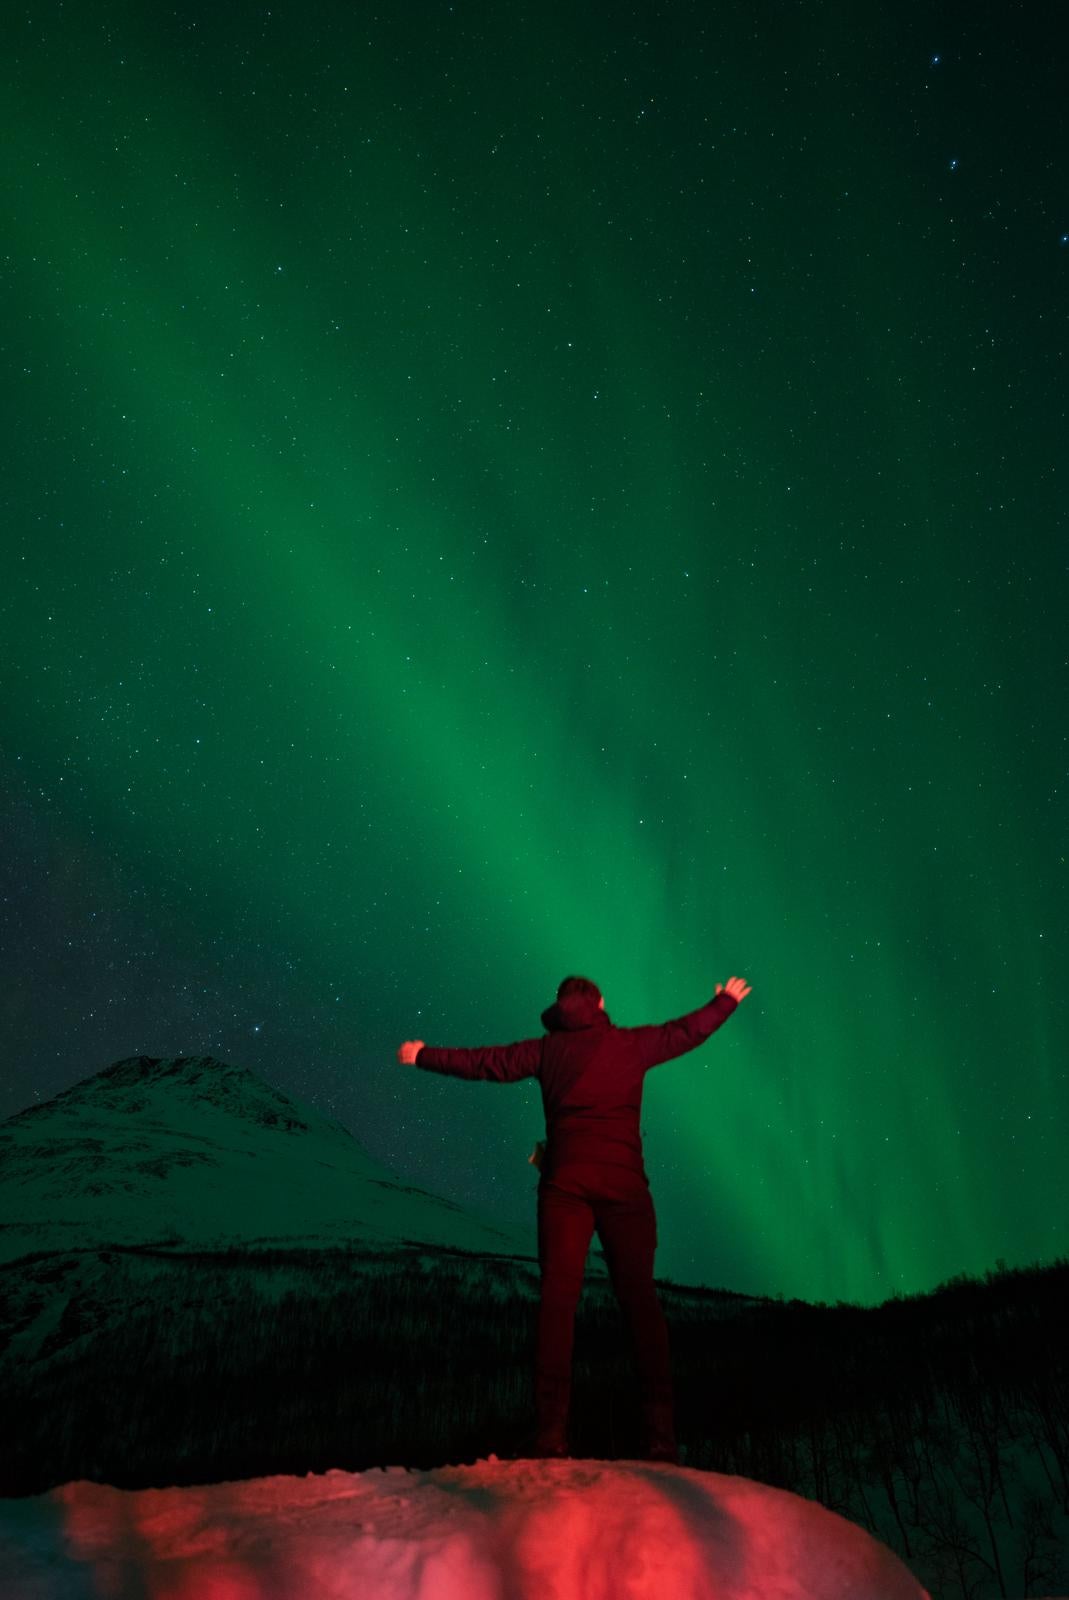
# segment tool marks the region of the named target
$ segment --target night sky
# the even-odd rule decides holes
[[[2,1116],[129,1055],[211,1055],[243,1065],[330,1115],[416,1185],[534,1229],[533,1141],[545,1133],[537,1084],[468,1084],[398,1065],[400,1042],[474,1046],[532,1038],[564,975],[592,977],[616,1025],[655,1023],[699,1007],[734,973],[754,989],[713,1040],[647,1076],[642,1133],[659,1224],[658,1276],[768,1294],[872,1302],[968,1273],[1068,1254],[1066,376],[1069,203],[1063,23],[1057,8],[811,4],[255,4],[31,3],[8,14],[0,82],[4,113],[2,624]]]

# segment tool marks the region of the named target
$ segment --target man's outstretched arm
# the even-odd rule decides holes
[[[752,991],[743,978],[732,976],[725,987],[717,983],[714,999],[704,1006],[684,1016],[662,1024],[631,1030],[640,1040],[644,1066],[648,1068],[676,1057],[699,1046],[718,1029],[737,1008],[738,1004]]]
[[[463,1078],[511,1082],[538,1075],[541,1060],[542,1038],[534,1038],[503,1046],[478,1047],[473,1049],[428,1047],[421,1041],[407,1041],[397,1050],[400,1064],[413,1064],[420,1068]]]

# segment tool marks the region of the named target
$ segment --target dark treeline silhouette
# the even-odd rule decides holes
[[[80,1477],[129,1488],[403,1464],[420,1468],[520,1453],[530,1440],[537,1276],[533,1263],[413,1247],[406,1251],[244,1249],[207,1254],[116,1248],[28,1257],[0,1270],[0,1397],[7,1437],[0,1458],[0,1495],[27,1495]],[[679,1438],[686,1465],[753,1478],[812,1498],[863,1525],[894,1548],[940,1600],[1049,1594],[1066,1581],[1064,1539],[1069,1519],[1069,1261],[997,1271],[873,1308],[765,1299],[659,1283],[671,1335]],[[606,1281],[589,1274],[576,1321],[572,1454],[616,1460],[642,1455],[643,1439],[621,1314]]]

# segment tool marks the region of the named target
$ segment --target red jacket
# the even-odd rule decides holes
[[[725,990],[701,1008],[660,1025],[618,1029],[592,996],[570,993],[540,1014],[548,1035],[507,1045],[463,1049],[421,1047],[414,1063],[420,1068],[464,1078],[512,1082],[534,1076],[540,1081],[547,1131],[547,1147],[541,1173],[546,1178],[565,1165],[593,1163],[628,1167],[645,1175],[639,1121],[644,1075],[649,1068],[696,1048],[723,1024],[739,1003]]]

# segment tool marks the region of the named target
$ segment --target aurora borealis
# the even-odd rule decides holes
[[[617,1026],[661,1021],[698,1007],[734,973],[754,992],[709,1044],[647,1076],[642,1133],[659,1224],[658,1277],[810,1299],[877,1301],[964,1273],[1069,1254],[1066,855],[1066,387],[1069,145],[1056,15],[966,8],[473,5],[30,4],[13,13],[3,67],[5,477],[2,550],[3,1097],[6,1116],[127,1055],[209,1054],[243,1064],[337,1119],[410,1183],[535,1229],[531,1145],[543,1132],[537,1085],[459,1084],[397,1065],[401,1040],[471,1046],[531,1038],[565,974],[593,977]]]

